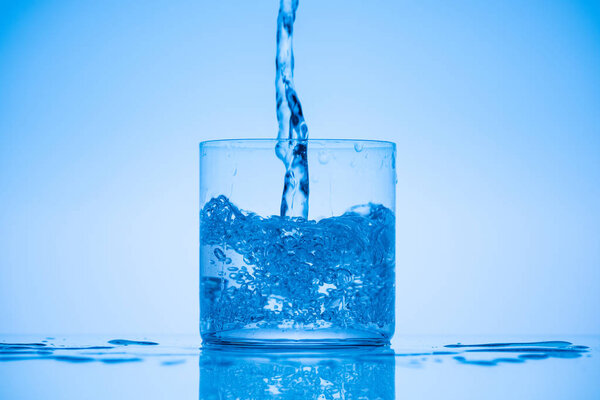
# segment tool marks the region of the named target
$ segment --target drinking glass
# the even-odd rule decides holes
[[[204,344],[224,345],[315,347],[377,345],[387,345],[394,332],[395,271],[395,143],[369,140],[310,139],[302,142],[307,146],[309,182],[309,209],[307,218],[279,216],[286,166],[274,155],[278,140],[260,139],[206,141],[200,144],[200,330]]]

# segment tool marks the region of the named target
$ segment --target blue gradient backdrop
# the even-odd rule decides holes
[[[296,83],[313,137],[386,139],[398,143],[398,198],[397,333],[553,334],[600,333],[600,3],[596,1],[415,1],[301,0],[296,28]],[[276,137],[274,62],[277,1],[0,1],[0,333],[197,333],[198,142],[209,138]]]

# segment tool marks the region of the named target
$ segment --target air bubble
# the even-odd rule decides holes
[[[219,261],[224,261],[226,258],[226,256],[224,252],[219,248],[215,248],[214,253],[214,254]]]
[[[330,160],[331,156],[329,151],[325,150],[321,150],[318,154],[318,159],[319,163],[324,165],[328,163]]]

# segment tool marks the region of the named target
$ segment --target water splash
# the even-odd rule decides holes
[[[276,154],[283,162],[286,168],[280,213],[281,217],[299,217],[308,218],[308,206],[309,188],[307,150],[308,129],[303,114],[301,104],[294,86],[293,78],[294,62],[293,48],[292,44],[294,23],[298,6],[298,0],[280,0],[280,5],[277,26],[276,81],[276,92],[277,116],[279,128],[278,133],[278,142],[276,148]]]

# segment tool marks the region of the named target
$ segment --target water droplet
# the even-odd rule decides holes
[[[360,152],[362,151],[364,147],[363,143],[358,142],[354,144],[354,148],[356,152]]]
[[[324,165],[328,163],[330,160],[331,156],[329,151],[325,150],[320,150],[322,151],[319,151],[318,159],[319,163]]]

